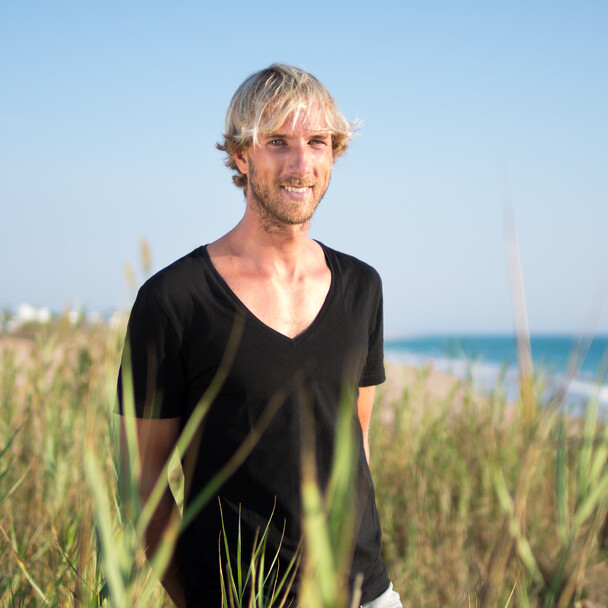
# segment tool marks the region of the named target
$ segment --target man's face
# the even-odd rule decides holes
[[[303,116],[296,124],[290,116],[276,132],[262,134],[258,145],[251,145],[235,159],[241,172],[248,176],[247,201],[269,226],[300,225],[308,224],[329,184],[333,165],[332,138],[320,111],[311,111],[308,116]]]

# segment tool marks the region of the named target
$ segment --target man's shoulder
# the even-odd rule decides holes
[[[379,273],[374,267],[358,258],[353,255],[342,252],[332,248],[318,241],[319,245],[323,248],[324,252],[332,270],[335,270],[338,276],[343,276],[350,280],[358,278],[366,281],[381,282]]]
[[[187,293],[189,288],[199,279],[206,266],[207,258],[205,246],[200,246],[157,272],[144,282],[140,290],[154,295],[158,298],[162,299],[167,296]]]
[[[176,320],[187,315],[196,294],[200,294],[208,280],[208,258],[205,247],[201,246],[165,267],[147,279],[139,289],[133,310],[138,314],[145,310],[150,315],[156,315],[160,314]]]

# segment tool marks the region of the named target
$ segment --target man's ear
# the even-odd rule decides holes
[[[248,175],[248,161],[247,148],[238,151],[233,154],[233,157],[239,171],[244,175]]]

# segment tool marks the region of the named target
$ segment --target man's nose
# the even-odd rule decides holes
[[[311,171],[311,159],[310,150],[307,144],[302,142],[296,142],[291,148],[289,168],[297,175],[301,177],[308,175]]]

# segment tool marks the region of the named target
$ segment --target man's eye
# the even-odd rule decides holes
[[[277,146],[285,144],[284,143],[284,141],[280,139],[272,139],[274,140],[269,140],[269,144],[273,146]]]
[[[314,139],[310,141],[311,144],[316,145],[326,145],[327,143],[327,141],[323,139]]]

